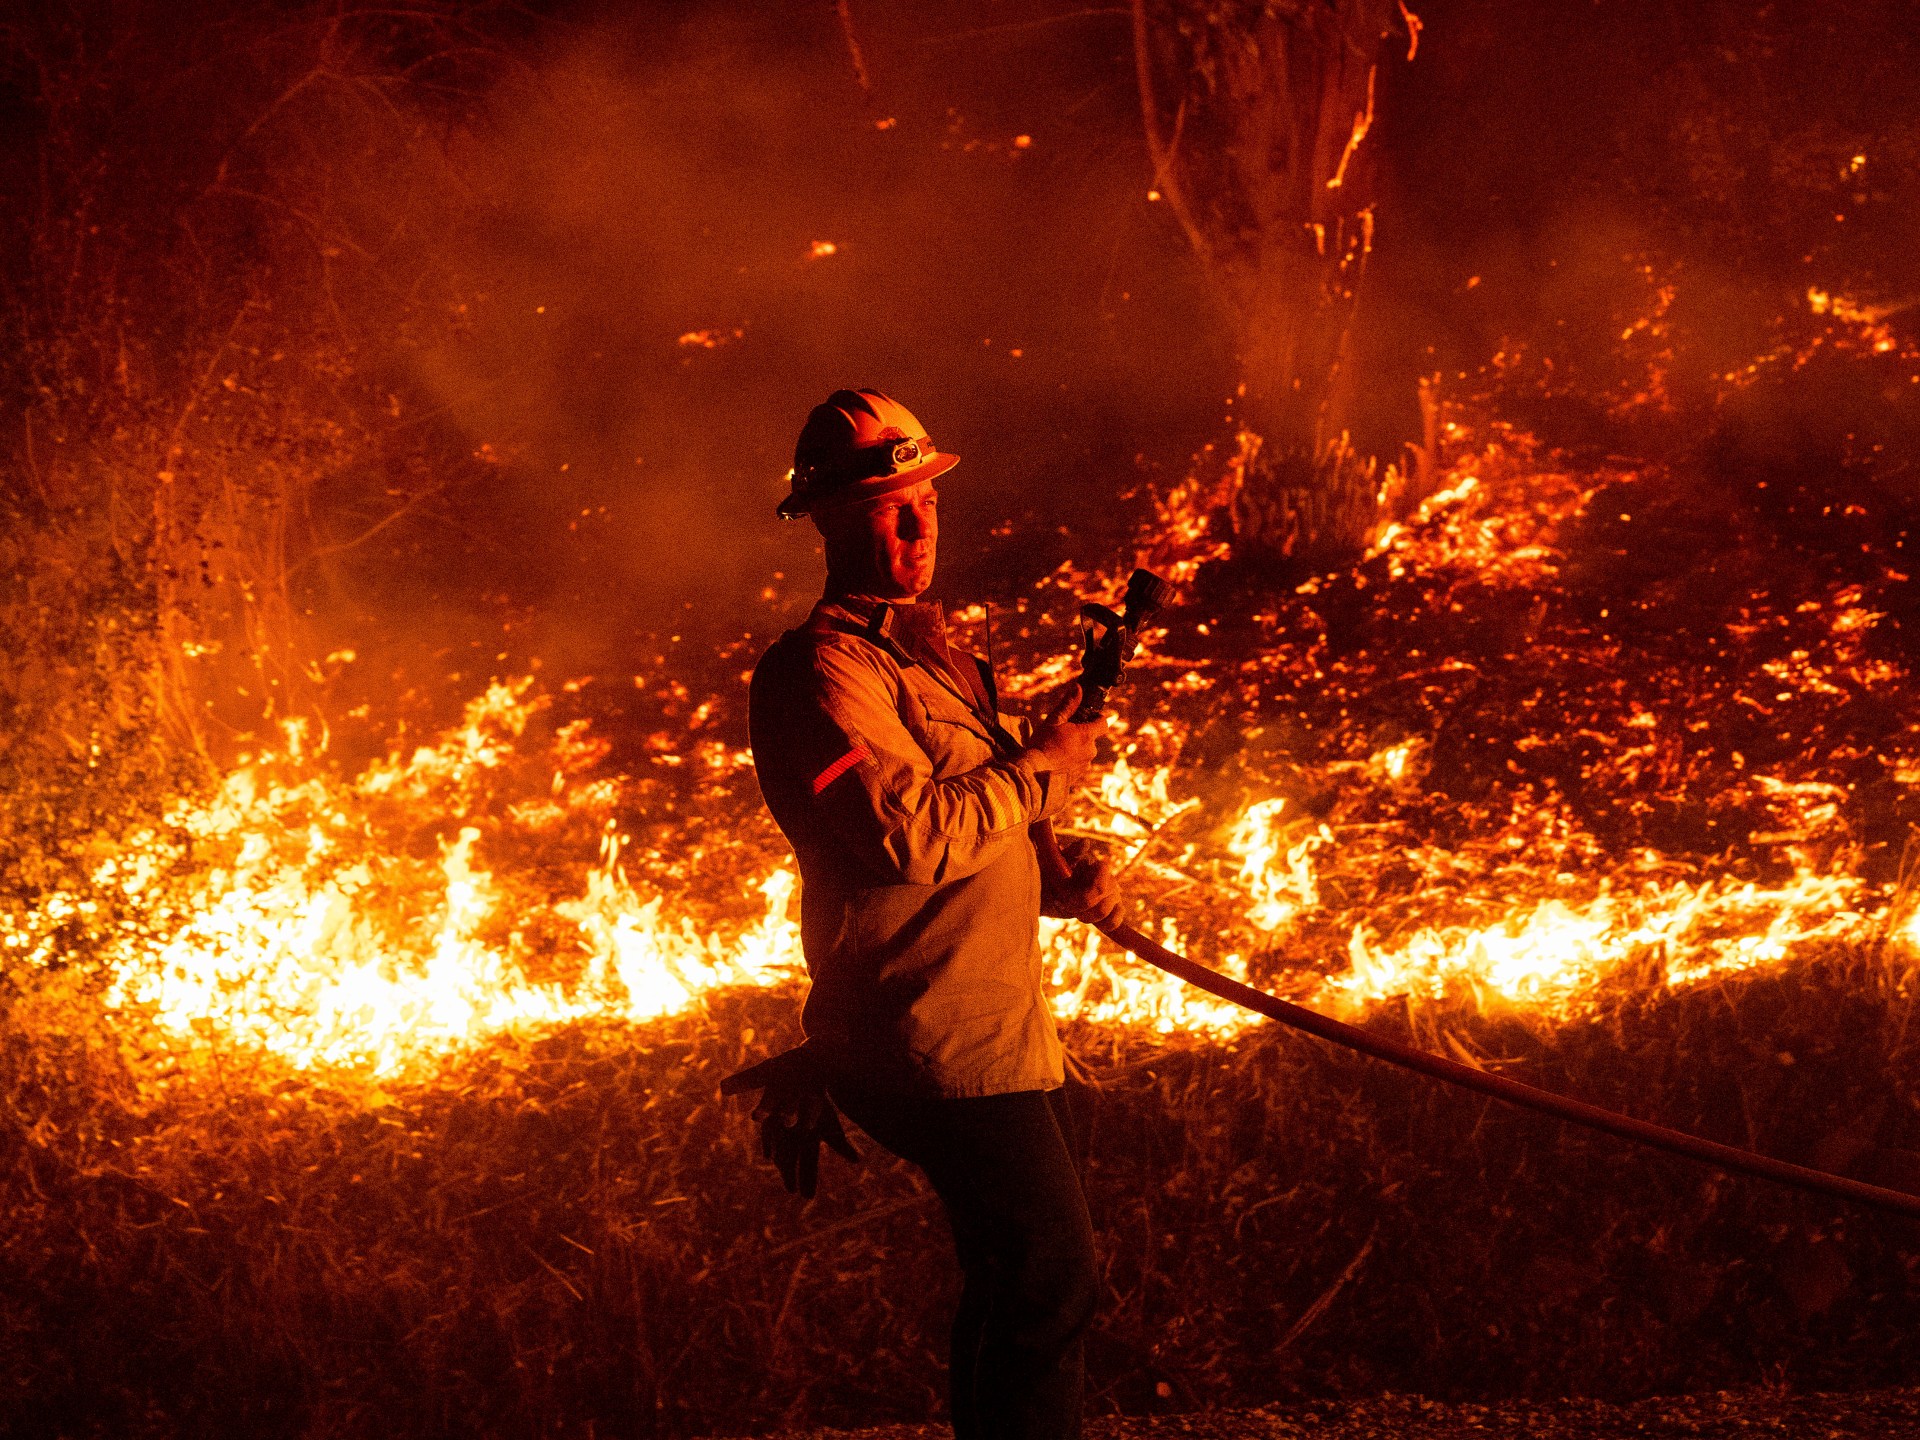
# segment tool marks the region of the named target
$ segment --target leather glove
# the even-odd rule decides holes
[[[759,1124],[763,1157],[775,1164],[787,1189],[810,1200],[817,1192],[820,1147],[824,1144],[856,1164],[861,1156],[848,1138],[811,1055],[804,1044],[727,1077],[720,1084],[723,1097],[757,1090],[761,1094],[751,1117]]]
[[[1112,867],[1098,847],[1088,840],[1077,837],[1062,837],[1058,843],[1072,871],[1063,885],[1043,887],[1041,913],[1053,917],[1079,920],[1101,929],[1120,919],[1125,909]]]

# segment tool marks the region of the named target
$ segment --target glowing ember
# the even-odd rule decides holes
[[[679,335],[677,342],[680,347],[712,350],[743,338],[747,331],[742,327],[715,327],[689,331]]]
[[[718,986],[788,982],[799,970],[798,931],[786,912],[796,882],[790,870],[777,867],[756,886],[767,907],[759,922],[730,932],[663,912],[663,896],[638,894],[620,867],[620,837],[610,828],[580,896],[525,913],[475,858],[481,830],[462,825],[430,865],[365,851],[361,833],[368,804],[396,800],[440,814],[471,793],[482,773],[503,766],[533,710],[521,685],[495,685],[469,708],[465,724],[404,760],[378,762],[349,786],[310,776],[294,784],[276,783],[270,774],[300,759],[300,732],[290,732],[289,751],[235,772],[210,802],[174,813],[175,838],[142,833],[100,867],[96,880],[144,921],[117,937],[108,1005],[148,1016],[165,1031],[219,1048],[254,1047],[299,1067],[346,1067],[385,1079],[508,1030],[593,1017],[640,1021],[685,1010]],[[8,934],[32,962],[45,963],[74,900],[55,895],[27,931]],[[573,941],[570,972],[535,981],[529,974],[543,959],[527,936],[537,919]],[[165,882],[186,861],[186,846],[224,854],[182,894]],[[607,807],[607,791],[581,786],[575,803],[591,811]],[[551,807],[518,812],[534,825],[551,822]],[[562,730],[560,751],[578,734]]]
[[[1920,951],[1920,920],[1861,874],[1849,790],[1813,763],[1754,766],[1728,745],[1709,805],[1738,811],[1742,866],[1604,842],[1595,828],[1599,800],[1635,815],[1683,799],[1708,736],[1748,714],[1772,725],[1787,707],[1843,706],[1857,689],[1904,685],[1905,669],[1872,639],[1882,617],[1863,586],[1837,584],[1789,611],[1742,610],[1725,643],[1760,647],[1714,682],[1648,669],[1638,688],[1604,687],[1587,718],[1550,719],[1551,686],[1491,722],[1506,726],[1502,787],[1439,775],[1461,752],[1407,717],[1448,716],[1485,670],[1466,654],[1409,649],[1389,666],[1329,649],[1320,615],[1344,592],[1446,618],[1478,606],[1538,625],[1560,574],[1564,528],[1632,514],[1631,503],[1523,465],[1498,445],[1463,455],[1429,500],[1381,532],[1356,570],[1310,578],[1253,620],[1256,643],[1215,658],[1180,651],[1215,637],[1211,621],[1146,636],[1135,684],[1151,699],[1118,734],[1119,750],[1060,828],[1108,844],[1141,924],[1227,973],[1338,1009],[1404,996],[1507,1006],[1551,1024],[1647,986],[1681,987],[1780,963],[1808,947],[1880,940]],[[732,701],[662,681],[676,719],[644,741],[644,776],[612,773],[587,721],[542,719],[552,702],[524,681],[492,684],[438,740],[340,777],[303,727],[99,862],[90,894],[53,893],[31,912],[0,917],[0,946],[30,968],[59,964],[76,927],[104,937],[108,1004],[177,1058],[262,1056],[301,1070],[384,1079],[428,1075],[439,1061],[503,1034],[584,1021],[637,1022],[695,1010],[720,988],[803,984],[791,865],[749,785],[751,760],[720,725]],[[1228,1036],[1258,1021],[1129,958],[1080,925],[1043,922],[1058,1015],[1087,1024]],[[1229,497],[1245,452],[1163,500],[1156,562],[1190,569],[1224,552],[1214,514]],[[998,636],[1022,661],[1005,677],[1008,694],[1037,702],[1075,671],[1056,631],[1020,625],[1027,601]],[[1627,674],[1604,607],[1563,631],[1554,663]],[[1066,613],[1067,595],[1117,594],[1118,579],[1064,570],[1042,582],[1034,613]],[[1309,734],[1272,699],[1324,697],[1317,760],[1295,752]],[[1524,779],[1524,762],[1556,754],[1575,773],[1583,810],[1551,779]],[[1398,734],[1366,718],[1365,696],[1386,696]],[[1902,784],[1920,772],[1920,754],[1887,758]],[[1223,765],[1222,725],[1238,725],[1234,761]],[[959,630],[985,623],[978,606],[953,612]]]

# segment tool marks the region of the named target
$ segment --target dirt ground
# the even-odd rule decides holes
[[[1920,1437],[1920,1388],[1853,1393],[1793,1395],[1762,1391],[1657,1398],[1622,1406],[1589,1400],[1450,1405],[1413,1396],[1389,1396],[1355,1402],[1325,1402],[1148,1418],[1104,1418],[1088,1422],[1085,1440],[1664,1440],[1736,1440],[1782,1437],[1789,1440],[1911,1440]],[[856,1431],[809,1431],[788,1440],[946,1440],[945,1426],[892,1426]]]

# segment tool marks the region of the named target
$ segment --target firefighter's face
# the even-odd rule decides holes
[[[829,573],[845,589],[890,600],[914,600],[930,586],[934,573],[938,533],[937,492],[931,479],[860,504],[821,512],[816,518],[825,541]]]

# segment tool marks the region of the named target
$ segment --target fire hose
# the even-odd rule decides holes
[[[1920,1218],[1920,1196],[1783,1160],[1643,1120],[1447,1058],[1273,996],[1172,951],[1128,924],[1112,922],[1098,925],[1100,933],[1135,956],[1194,987],[1288,1027],[1435,1080],[1649,1148],[1684,1157],[1728,1173],[1753,1176],[1808,1192],[1850,1201],[1892,1213]],[[1129,583],[1123,614],[1092,603],[1082,607],[1086,653],[1076,722],[1097,719],[1135,646],[1140,622],[1160,604],[1167,586],[1145,571],[1136,571]],[[763,1144],[791,1188],[811,1197],[817,1168],[816,1138],[854,1157],[829,1105],[830,1127],[817,1132],[790,1119],[763,1127]],[[772,1087],[807,1069],[804,1047],[761,1062],[722,1081],[721,1092],[728,1095]],[[1074,873],[1048,820],[1031,827],[1044,881],[1052,888],[1070,883]]]
[[[1727,1172],[1743,1174],[1909,1216],[1920,1217],[1920,1196],[1789,1162],[1652,1123],[1477,1068],[1337,1020],[1306,1007],[1280,999],[1173,952],[1131,926],[1113,923],[1097,927],[1112,941],[1139,958],[1197,988],[1291,1028],[1425,1076],[1570,1123],[1693,1160]],[[1166,583],[1139,569],[1130,580],[1122,614],[1098,605],[1082,606],[1086,659],[1082,677],[1082,703],[1074,718],[1083,721],[1097,718],[1132,653],[1140,624],[1165,599]],[[1068,880],[1070,867],[1048,821],[1033,827],[1043,875],[1050,885]]]
[[[1289,1027],[1408,1070],[1533,1111],[1731,1172],[1755,1176],[1807,1191],[1849,1200],[1884,1210],[1920,1218],[1920,1196],[1807,1167],[1649,1122],[1465,1064],[1341,1021],[1254,988],[1163,947],[1130,925],[1116,923],[1098,927],[1110,940],[1141,959],[1195,987]],[[1044,875],[1053,883],[1066,878],[1069,868],[1049,828],[1039,840]]]

